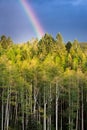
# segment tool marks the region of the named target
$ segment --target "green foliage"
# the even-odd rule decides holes
[[[7,38],[5,35],[2,35],[0,40],[0,44],[2,47],[2,48],[6,49],[10,47],[13,43],[10,37]]]
[[[55,42],[54,38],[50,35],[49,34],[45,34],[43,38],[39,41],[38,46],[38,54],[42,60],[48,55],[46,54],[52,53]]]
[[[72,44],[69,40],[65,46],[68,53],[69,53],[72,46]]]
[[[56,108],[56,99],[58,104],[58,129],[66,130],[75,129],[76,127],[76,120],[78,123],[78,130],[80,130],[81,123],[83,117],[84,122],[84,129],[87,129],[86,123],[87,115],[87,51],[87,45],[80,45],[76,39],[72,44],[69,40],[65,45],[62,37],[60,33],[58,33],[55,40],[50,34],[45,34],[39,42],[36,38],[26,43],[18,44],[14,44],[10,38],[3,35],[0,40],[0,101],[1,105],[0,112],[0,124],[3,124],[4,129],[13,130],[20,130],[24,129],[29,130],[43,130],[44,126],[44,111],[46,111],[46,122],[47,122],[46,126],[48,130],[50,126],[52,130],[56,129],[55,121],[56,116],[55,112]],[[82,116],[82,107],[84,112],[86,114]],[[0,129],[2,129],[1,126],[3,125],[0,125]],[[46,110],[44,109],[46,104]]]

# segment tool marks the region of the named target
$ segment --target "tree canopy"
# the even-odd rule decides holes
[[[69,41],[66,43],[64,43],[62,35],[58,33],[55,40],[50,34],[45,34],[40,40],[34,39],[25,43],[18,44],[14,44],[10,37],[6,37],[5,35],[1,36],[0,41],[0,105],[1,103],[0,112],[0,129],[3,130],[61,130],[87,130],[87,51],[86,53],[87,48],[86,44],[84,45],[78,42],[78,40],[74,40],[73,42]]]

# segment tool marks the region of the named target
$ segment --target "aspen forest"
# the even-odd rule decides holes
[[[46,34],[39,40],[34,38],[31,40],[24,43],[20,43],[16,44],[13,42],[11,38],[4,35],[0,37],[0,130],[87,130],[87,43],[82,43],[76,39],[72,41],[64,42],[62,35],[59,32],[54,39],[51,34]]]

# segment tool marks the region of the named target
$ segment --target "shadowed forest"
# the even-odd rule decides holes
[[[0,107],[0,130],[87,130],[87,43],[79,43],[78,40],[74,40],[73,42],[69,41],[65,44],[60,33],[54,39],[50,34],[46,34],[39,40],[37,39],[33,39],[27,42],[19,44],[14,44],[11,38],[4,35],[0,37]]]

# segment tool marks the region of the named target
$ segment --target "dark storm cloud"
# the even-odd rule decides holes
[[[71,39],[71,40],[75,38],[79,39],[81,41],[87,41],[87,35],[86,37],[87,31],[87,0],[27,0],[36,14],[42,27],[44,28],[45,32],[47,32],[53,35],[54,36],[59,32],[62,34],[65,40]],[[32,27],[30,20],[21,4],[20,0],[0,0],[0,35],[4,34],[9,35],[15,40],[13,41],[21,41],[25,39],[25,40],[35,36],[35,33],[33,28]]]

